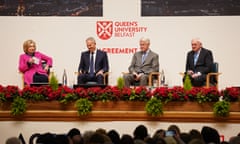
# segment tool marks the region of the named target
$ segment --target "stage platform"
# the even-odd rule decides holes
[[[103,102],[99,101],[97,102],[93,102],[93,107],[91,113],[85,116],[79,116],[75,107],[74,106],[74,102],[66,104],[67,105],[62,104],[57,101],[51,101],[47,102],[28,102],[27,110],[25,114],[21,116],[12,116],[10,112],[10,104],[4,103],[0,108],[0,121],[152,121],[175,122],[207,122],[240,123],[240,102],[235,102],[231,103],[230,114],[227,118],[216,118],[213,113],[212,108],[214,103],[206,103],[200,104],[196,102],[170,102],[164,105],[163,109],[164,111],[163,115],[154,117],[147,114],[145,110],[145,102],[135,101],[133,102],[129,101]]]

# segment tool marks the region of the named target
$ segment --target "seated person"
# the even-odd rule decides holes
[[[125,83],[125,87],[130,87],[131,84],[137,81],[140,82],[140,86],[147,86],[148,82],[148,78],[150,73],[153,72],[158,72],[159,70],[159,56],[155,52],[151,51],[149,47],[150,45],[150,40],[147,38],[141,38],[140,41],[140,51],[136,52],[133,56],[132,59],[131,64],[128,69],[129,70],[129,74],[124,74],[123,78]]]
[[[185,74],[187,74],[189,75],[191,80],[192,86],[199,87],[204,86],[206,81],[206,75],[211,71],[211,67],[213,63],[213,59],[212,52],[209,50],[202,47],[202,42],[197,38],[193,39],[191,40],[192,50],[188,52],[186,62],[186,70]],[[184,78],[183,81],[185,78],[184,76]]]
[[[24,81],[24,85],[29,85],[32,83],[48,83],[48,80],[49,68],[52,67],[52,58],[44,54],[37,51],[36,50],[36,43],[32,40],[28,40],[24,42],[23,47],[24,54],[22,54],[20,55],[19,64],[19,71],[23,73]],[[42,61],[46,62],[45,63],[43,68],[43,66]]]
[[[78,79],[78,84],[85,84],[88,82],[95,82],[98,84],[104,84],[104,78],[103,74],[106,72],[108,72],[109,68],[108,57],[106,52],[99,50],[96,49],[96,43],[94,38],[92,37],[90,37],[86,39],[86,45],[88,49],[87,51],[81,53],[80,63],[78,69],[79,74]]]

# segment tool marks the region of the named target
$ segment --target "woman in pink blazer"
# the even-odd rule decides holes
[[[24,75],[24,83],[25,85],[29,85],[32,83],[47,83],[48,81],[49,68],[52,67],[52,58],[41,53],[37,51],[36,50],[36,43],[32,40],[28,40],[23,43],[23,48],[24,54],[21,54],[19,60],[19,71],[23,73]],[[44,66],[43,64],[44,61]]]

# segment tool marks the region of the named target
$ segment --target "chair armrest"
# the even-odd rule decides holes
[[[18,73],[21,75],[22,83],[22,87],[24,88],[25,87],[24,80],[24,73],[23,73],[19,71]]]
[[[74,72],[74,74],[78,76],[80,73],[81,72]]]
[[[215,76],[217,76],[221,74],[222,73],[215,73],[211,72],[213,73],[208,73],[207,76],[217,75]]]
[[[107,81],[108,75],[109,77],[110,72],[106,72],[103,74],[104,80],[104,81],[105,86],[108,82]]]
[[[122,72],[123,75],[128,74],[130,73],[128,72]]]
[[[160,80],[160,74],[162,73],[158,72],[151,72],[150,74],[149,72],[148,85],[149,86],[153,86],[153,82],[152,79],[153,81],[153,76],[157,76],[157,88],[159,86]]]
[[[182,76],[184,76],[186,74],[182,72],[178,73]]]
[[[210,87],[210,76],[214,76],[215,75],[217,80],[218,80],[218,76],[222,73],[218,73],[210,72],[212,73],[208,73],[206,77],[206,86],[207,88]],[[218,85],[215,86],[218,88]]]

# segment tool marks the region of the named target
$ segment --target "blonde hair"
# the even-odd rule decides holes
[[[23,50],[26,54],[28,52],[28,48],[33,45],[33,46],[36,50],[36,43],[32,40],[26,40],[23,44]]]

